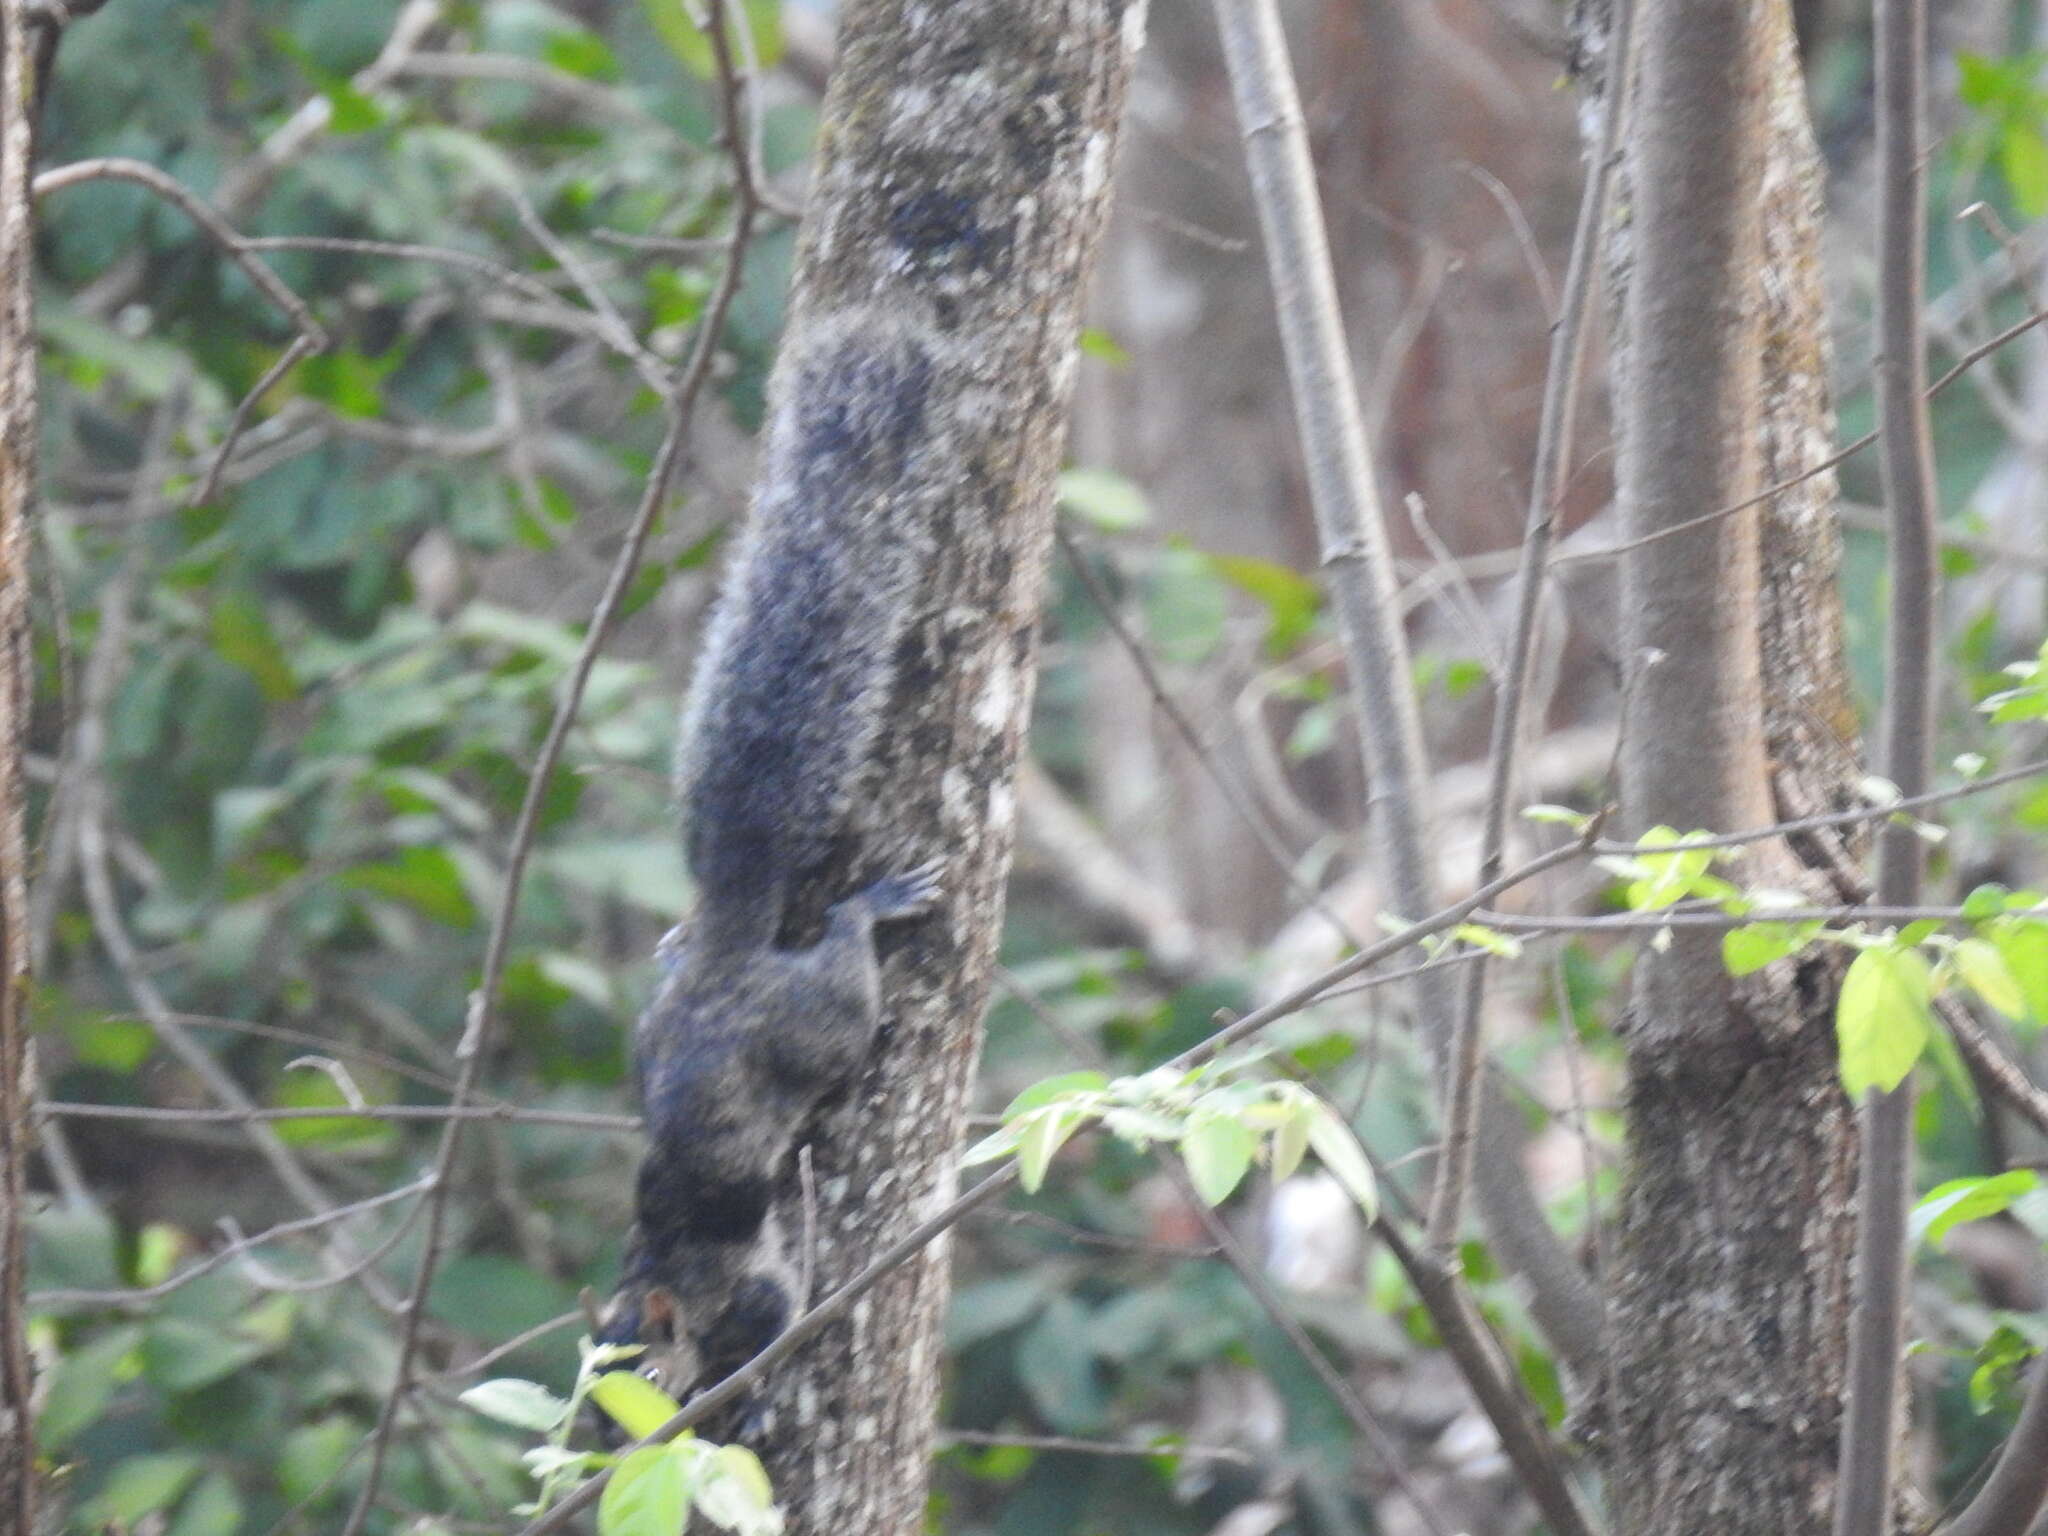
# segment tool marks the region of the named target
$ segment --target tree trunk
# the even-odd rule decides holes
[[[838,65],[824,109],[819,166],[804,220],[789,338],[857,311],[911,317],[936,334],[925,431],[896,510],[906,539],[928,552],[911,609],[915,617],[854,821],[858,847],[943,849],[946,910],[933,938],[885,956],[885,1035],[863,1080],[809,1141],[811,1201],[790,1190],[778,1215],[789,1232],[815,1231],[812,1299],[852,1276],[950,1195],[1001,916],[1014,819],[1013,773],[1033,694],[1039,604],[1085,284],[1103,219],[1126,83],[1143,28],[1143,0],[857,0],[843,12]],[[794,1531],[847,1536],[920,1530],[933,1428],[947,1261],[937,1246],[893,1275],[793,1361],[770,1386],[763,1454]]]
[[[1606,1409],[1597,1417],[1618,1533],[1824,1532],[1830,1528],[1853,1236],[1854,1122],[1836,1075],[1832,1012],[1842,964],[1830,951],[1731,981],[1711,934],[1642,956],[1628,1030],[1628,1169],[1616,1231]],[[1630,162],[1633,215],[1613,236],[1609,264],[1624,312],[1615,358],[1620,504],[1626,538],[1638,539],[1747,499],[1817,463],[1832,446],[1820,248],[1821,183],[1785,0],[1714,0],[1682,6],[1647,4]],[[1840,625],[1831,478],[1822,475],[1748,509],[1638,548],[1625,574],[1631,683],[1622,791],[1632,833],[1656,823],[1727,830],[1851,803],[1857,767]],[[1841,843],[1759,846],[1739,871],[1745,883],[1800,886],[1831,902]]]
[[[27,1028],[28,972],[24,758],[32,693],[29,618],[29,520],[35,497],[37,421],[36,360],[32,300],[32,48],[20,0],[0,4],[0,1531],[25,1534],[35,1529],[32,1417],[33,1372],[25,1335],[23,1227],[27,1162],[31,1140]]]

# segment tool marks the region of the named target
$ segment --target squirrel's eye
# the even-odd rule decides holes
[[[658,1388],[663,1387],[665,1373],[659,1365],[645,1365],[639,1369],[638,1373],[642,1378]]]

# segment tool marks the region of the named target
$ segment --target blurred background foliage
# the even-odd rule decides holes
[[[224,1102],[164,1022],[262,1106],[437,1105],[448,1089],[525,779],[661,431],[647,369],[680,358],[715,277],[733,196],[704,46],[668,0],[114,0],[67,32],[43,120],[43,164],[132,156],[214,202],[335,339],[259,398],[212,495],[200,496],[238,406],[294,339],[292,323],[180,212],[141,186],[94,180],[47,196],[40,244],[46,499],[38,542],[36,1012],[44,1097],[69,1104],[202,1111]],[[1374,931],[1381,901],[1358,852],[1364,790],[1316,566],[1262,270],[1203,7],[1159,7],[1141,77],[1081,380],[1000,999],[989,1023],[982,1108],[1085,1056],[1140,1071]],[[335,1284],[333,1229],[279,1238],[176,1283],[231,1240],[307,1214],[275,1175],[282,1156],[338,1205],[406,1190],[431,1160],[432,1123],[281,1119],[270,1155],[233,1120],[96,1118],[50,1120],[34,1221],[34,1340],[50,1373],[40,1435],[74,1528],[193,1535],[337,1528],[396,1359],[390,1299],[418,1258],[417,1191],[369,1208],[346,1231],[369,1272]],[[1443,806],[1446,878],[1470,882],[1484,725],[1543,367],[1547,276],[1561,265],[1579,167],[1560,8],[1507,1],[1411,9],[1325,1],[1293,7],[1326,196],[1400,549]],[[1150,1161],[1095,1136],[1064,1153],[1045,1190],[961,1234],[935,1526],[955,1533],[1413,1532],[1418,1516]],[[725,531],[740,511],[793,241],[785,215],[755,241],[686,470],[550,787],[512,947],[487,1102],[598,1116],[631,1112],[621,1044],[650,982],[652,943],[689,903],[665,788],[676,701]],[[448,1258],[428,1299],[426,1386],[399,1439],[374,1530],[487,1529],[529,1490],[513,1441],[453,1403],[484,1358],[614,1278],[637,1144],[628,1126],[481,1124],[456,1170]],[[1499,1456],[1391,1266],[1315,1179],[1239,1196],[1228,1214],[1395,1435],[1409,1479],[1461,1529],[1528,1530]],[[1955,0],[1942,10],[1932,292],[1942,367],[2036,306],[2048,181],[2048,87],[2032,4]],[[2048,626],[2039,514],[2048,464],[2048,346],[2030,335],[1940,397],[1937,424],[1952,544],[1950,750],[1999,754],[1967,709]],[[1530,1118],[1532,1174],[1565,1228],[1582,1234],[1614,1178],[1612,1017],[1628,951],[1580,941],[1534,945],[1496,990],[1494,1032]],[[1922,1270],[1937,1415],[1919,1448],[1952,1490],[2004,1432],[2011,1364],[2045,1338],[2040,1240],[2005,1219]],[[1849,6],[1800,7],[1831,177],[1843,439],[1868,428],[1868,59]],[[1390,993],[1342,996],[1272,1033],[1276,1065],[1318,1081],[1401,1185],[1431,1117]],[[1592,560],[1562,577],[1526,797],[1598,804],[1613,734],[1611,583]],[[763,163],[782,203],[798,200],[831,36],[824,10],[751,0]],[[2048,786],[1958,806],[1940,864],[1953,883],[2039,881]],[[1852,649],[1866,685],[1879,671],[1874,462],[1844,468]],[[1948,1093],[1926,1095],[1922,1132],[1938,1178],[2037,1153]],[[1541,1404],[1562,1410],[1556,1373],[1477,1244],[1467,1260]],[[1566,554],[1610,540],[1603,422],[1583,431]],[[573,1371],[574,1317],[487,1364],[561,1387]],[[1598,908],[1600,885],[1576,876],[1540,890],[1547,911]],[[1192,729],[1157,707],[1128,636]]]

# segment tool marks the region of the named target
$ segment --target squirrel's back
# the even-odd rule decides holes
[[[922,563],[884,514],[924,433],[933,358],[914,328],[863,312],[812,324],[799,358],[783,363],[771,404],[754,509],[736,548],[684,710],[677,772],[688,862],[709,908],[748,925],[778,924],[787,888],[828,858],[870,748],[907,620],[911,580]]]

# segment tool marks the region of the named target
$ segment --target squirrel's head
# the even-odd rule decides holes
[[[642,1351],[624,1366],[680,1402],[686,1398],[702,1372],[702,1355],[685,1324],[679,1303],[670,1289],[659,1286],[628,1287],[618,1291],[594,1318],[593,1338],[600,1344],[639,1344]],[[616,1449],[629,1439],[612,1419],[592,1408],[594,1427],[607,1449]]]

